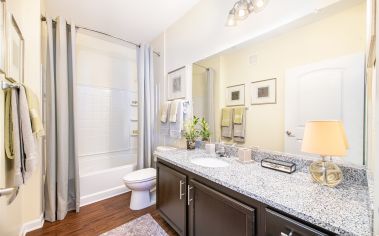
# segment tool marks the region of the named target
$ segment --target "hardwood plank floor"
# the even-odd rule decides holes
[[[131,192],[129,192],[124,194],[98,202],[81,208],[79,213],[69,212],[64,220],[51,223],[46,221],[44,224],[43,228],[28,233],[27,236],[68,235],[73,236],[77,235],[84,236],[91,236],[100,234],[108,231],[128,222],[150,212],[151,215],[164,230],[171,236],[177,236],[176,232],[161,218],[155,207],[155,205],[145,209],[137,211],[132,211],[129,207]]]

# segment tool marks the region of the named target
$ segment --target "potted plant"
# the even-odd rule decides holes
[[[188,150],[195,149],[195,142],[196,140],[199,136],[199,132],[197,128],[198,122],[199,122],[199,118],[195,116],[194,116],[192,120],[190,120],[185,123],[184,132],[184,137],[186,138],[187,144],[187,148]]]
[[[200,122],[200,129],[199,134],[200,132],[200,136],[202,139],[202,141],[207,142],[209,142],[210,136],[209,126],[207,122],[203,117]]]

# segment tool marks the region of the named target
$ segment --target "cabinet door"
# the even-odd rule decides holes
[[[223,236],[241,236],[254,235],[255,230],[254,213],[254,209],[200,183],[191,179],[188,188],[189,222],[189,234],[195,236],[208,236],[212,235]]]
[[[324,233],[312,228],[286,216],[280,214],[276,212],[266,208],[265,216],[266,214],[266,227],[265,225],[266,236],[327,236]]]
[[[157,170],[157,201],[156,206],[161,215],[171,226],[179,235],[186,235],[186,188],[187,184],[186,180],[186,176],[162,164],[158,163]]]

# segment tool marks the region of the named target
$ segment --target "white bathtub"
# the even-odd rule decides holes
[[[123,176],[135,170],[136,168],[136,161],[137,157],[136,150],[132,152],[119,152],[113,153],[92,155],[79,157],[80,194],[80,205],[82,206],[108,198],[130,191],[123,183]]]

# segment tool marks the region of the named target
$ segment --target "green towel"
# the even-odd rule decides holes
[[[238,107],[234,108],[234,116],[233,123],[236,124],[242,124],[243,120],[243,116],[245,111],[245,107]]]
[[[4,130],[5,133],[4,136],[5,152],[7,157],[10,159],[13,159],[15,155],[15,151],[13,145],[13,126],[12,121],[11,102],[11,89],[7,89],[5,92],[5,111]]]
[[[31,122],[32,130],[33,134],[36,134],[37,137],[41,137],[45,135],[45,132],[42,121],[39,115],[39,102],[37,97],[31,89],[25,86],[24,86],[26,93],[27,100],[28,106]]]
[[[226,127],[231,126],[232,113],[232,109],[230,108],[223,108],[222,111],[222,118],[221,125],[222,127]]]

